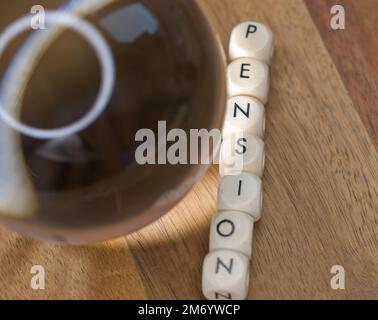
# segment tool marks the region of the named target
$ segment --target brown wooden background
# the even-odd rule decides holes
[[[249,299],[378,299],[378,44],[378,0],[338,1],[346,7],[346,31],[330,31],[330,5],[337,1],[309,0],[200,0],[226,47],[232,27],[242,21],[251,19],[261,21],[271,26],[276,36],[276,54],[272,66],[272,86],[267,112],[267,160],[264,181],[265,200],[263,218],[255,228],[250,294]],[[217,168],[213,167],[207,175],[177,207],[157,222],[130,236],[96,245],[76,247],[58,246],[30,240],[0,227],[0,298],[99,299],[202,299],[200,284],[202,260],[207,251],[209,222],[216,209]],[[42,264],[46,270],[46,290],[37,292],[30,289],[30,267],[35,264]],[[336,264],[342,264],[346,271],[346,291],[335,291],[330,288],[330,267]]]

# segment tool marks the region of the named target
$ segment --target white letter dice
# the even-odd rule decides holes
[[[223,138],[233,133],[244,132],[252,134],[262,138],[264,137],[265,129],[265,109],[262,103],[256,99],[252,97],[246,96],[235,96],[227,100],[226,112],[224,124],[223,129]]]
[[[247,297],[249,285],[249,259],[241,253],[229,250],[218,250],[210,253],[205,257],[202,274],[202,291],[206,298],[210,300],[243,300]]]
[[[227,73],[228,81],[228,96],[244,95],[253,96],[265,104],[267,103],[269,90],[269,68],[265,63],[249,58],[241,58],[231,63],[228,67]]]
[[[260,178],[250,173],[244,172],[238,175],[232,175],[224,176],[221,180],[218,191],[218,211],[240,211],[249,214],[254,220],[254,222],[258,221],[261,217],[263,195],[262,190],[262,183]]]
[[[229,50],[229,55],[231,60],[246,57],[259,60],[269,64],[272,57],[274,49],[273,40],[273,34],[270,28],[260,23],[254,22],[245,22],[235,27],[231,35]]]
[[[221,147],[220,160],[220,176],[235,174],[238,174],[244,171],[252,173],[260,177],[263,175],[265,163],[265,151],[264,142],[258,137],[240,132],[231,135],[224,139]]]
[[[236,211],[224,211],[215,216],[212,221],[210,233],[210,251],[213,251],[221,249],[228,249],[240,252],[250,258],[252,254],[252,242],[254,222],[252,218],[248,214]]]

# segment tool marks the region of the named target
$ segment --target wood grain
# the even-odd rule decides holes
[[[250,299],[378,299],[378,155],[370,136],[372,128],[366,129],[360,108],[350,94],[350,90],[325,45],[303,1],[297,0],[199,0],[226,48],[231,29],[238,23],[248,19],[258,20],[271,26],[276,36],[276,53],[271,70],[272,85],[267,111],[267,158],[265,175],[263,180],[265,200],[262,220],[257,224],[254,235]],[[46,244],[24,238],[0,228],[0,298],[97,298],[202,299],[200,284],[202,260],[208,249],[209,222],[216,209],[217,168],[213,167],[205,177],[179,205],[157,222],[125,238],[94,246],[64,247]],[[29,270],[32,264],[43,264],[47,271],[46,291],[34,292],[29,288],[30,278]],[[338,291],[330,289],[331,267],[337,264],[343,265],[346,271],[346,290]]]
[[[104,299],[108,298],[117,299],[145,299],[144,287],[124,238],[100,244],[88,246],[63,246],[48,244],[25,238],[14,233],[0,229],[1,240],[0,245],[0,280],[1,286],[0,299]],[[31,276],[30,270],[33,265],[42,265],[46,272],[46,290],[33,291],[30,286]]]
[[[376,31],[378,27],[378,13],[376,0],[365,0],[357,2],[349,0],[335,1],[337,0],[317,1],[305,0],[307,5],[315,23],[332,58],[333,62],[337,68],[341,76],[350,96],[360,115],[376,147],[378,148],[378,89],[377,85],[378,81],[378,42],[376,38]],[[345,10],[346,29],[335,31],[331,29],[329,24],[330,18],[330,8],[336,4],[344,6]]]

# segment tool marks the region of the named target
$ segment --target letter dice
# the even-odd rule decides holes
[[[211,252],[206,256],[203,264],[202,279],[202,290],[205,297],[210,300],[243,300],[247,297],[249,285],[249,259],[242,254],[231,250],[218,250]]]
[[[228,249],[240,252],[250,258],[252,254],[252,242],[254,223],[253,219],[246,213],[235,211],[225,211],[219,213],[213,218],[210,231],[210,251],[213,251],[221,249]]]
[[[256,98],[264,104],[267,102],[269,90],[269,68],[265,63],[249,58],[241,58],[232,62],[228,67],[227,73],[228,87],[228,94],[230,97],[240,95],[248,95]]]
[[[263,24],[250,21],[252,22],[245,22],[240,24],[233,29],[230,40],[229,51],[229,55],[231,60],[245,57],[259,60],[265,63],[269,64],[274,52],[274,43],[273,34],[270,28]]]
[[[221,180],[218,191],[218,211],[240,211],[248,214],[253,218],[254,222],[258,221],[261,217],[263,196],[261,179],[255,175],[247,172],[244,172],[238,175],[232,175],[224,176]]]

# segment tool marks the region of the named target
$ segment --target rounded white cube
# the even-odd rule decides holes
[[[202,279],[202,290],[205,297],[210,300],[245,300],[248,294],[249,282],[249,259],[242,254],[231,250],[218,250],[211,252],[206,256],[203,264]]]
[[[248,214],[236,211],[224,211],[218,213],[213,219],[211,225],[209,247],[210,251],[225,249],[233,250],[244,254],[249,258],[251,258],[252,252],[252,244],[254,221]]]
[[[274,52],[274,43],[273,34],[270,28],[261,23],[250,21],[239,24],[233,29],[230,40],[229,49],[229,56],[231,60],[233,60],[244,57],[256,59],[269,64]]]
[[[249,214],[256,223],[261,217],[263,196],[261,179],[256,175],[246,172],[244,172],[238,175],[228,175],[223,177],[220,182],[218,192],[218,211],[240,211]]]
[[[235,96],[228,99],[226,109],[225,119],[222,132],[224,138],[231,134],[241,132],[245,132],[263,138],[265,133],[265,109],[262,103],[258,100],[252,97],[248,96]]]
[[[265,146],[263,141],[256,136],[238,131],[238,133],[232,134],[226,137],[223,141],[221,148],[219,169],[220,169],[220,176],[239,174],[244,171],[252,173],[262,178],[265,165]]]
[[[249,58],[242,58],[234,61],[228,66],[227,74],[228,90],[228,94],[230,97],[240,95],[248,95],[256,98],[264,104],[267,102],[269,90],[269,68],[265,63]]]

